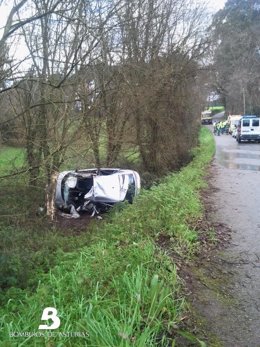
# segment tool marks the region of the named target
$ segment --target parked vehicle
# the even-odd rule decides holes
[[[242,141],[255,141],[260,142],[260,118],[255,115],[244,115],[239,121],[237,128],[236,140],[240,143]]]
[[[233,132],[238,125],[239,121],[240,120],[242,116],[240,115],[229,115],[227,121],[228,119],[229,129],[229,134],[232,134],[232,136],[233,136]]]
[[[97,213],[106,211],[110,207],[119,202],[128,201],[132,204],[133,198],[140,192],[140,176],[136,171],[130,170],[125,170],[117,168],[100,168],[102,169],[92,168],[94,169],[89,169],[70,171],[65,171],[60,173],[57,179],[55,202],[56,207],[61,210],[76,215],[84,211],[91,213],[93,215]]]
[[[201,112],[201,124],[212,124],[212,112],[211,110],[208,110]]]

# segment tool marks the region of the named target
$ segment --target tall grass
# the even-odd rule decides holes
[[[0,147],[0,176],[3,176],[11,172],[13,172],[20,168],[24,165],[25,161],[25,153],[24,149],[20,148],[11,147],[3,146],[4,147]]]
[[[174,263],[167,251],[157,245],[161,235],[169,239],[171,250],[184,258],[191,258],[200,247],[197,234],[191,226],[202,214],[202,208],[199,196],[200,189],[205,186],[203,178],[207,166],[214,152],[214,143],[211,135],[206,129],[202,129],[200,139],[201,146],[194,151],[194,160],[179,173],[173,174],[164,179],[162,183],[148,191],[143,191],[134,204],[122,209],[118,206],[105,222],[92,228],[87,244],[76,251],[69,253],[55,251],[54,256],[57,265],[47,273],[35,274],[38,285],[34,292],[12,288],[5,293],[6,303],[0,311],[0,340],[7,345],[11,343],[18,346],[87,346],[91,347],[114,346],[174,346],[174,329],[179,323],[186,308],[185,301],[181,294],[181,282]],[[48,306],[57,308],[61,323],[60,328],[51,336],[38,337],[32,336],[11,337],[12,333],[39,332],[38,327],[43,309]],[[82,337],[67,336],[66,333],[82,332]]]

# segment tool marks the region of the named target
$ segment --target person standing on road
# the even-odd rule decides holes
[[[225,134],[227,134],[228,136],[229,132],[229,125],[228,121],[225,121]]]
[[[217,122],[214,121],[213,124],[213,134],[216,135],[217,133]]]
[[[225,133],[224,132],[225,126],[223,121],[221,121],[220,124],[221,134]]]
[[[216,126],[217,130],[217,135],[220,136],[221,130],[221,125],[219,121]]]

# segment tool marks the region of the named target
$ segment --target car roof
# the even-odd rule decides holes
[[[256,118],[259,116],[255,115],[242,115],[242,118]]]

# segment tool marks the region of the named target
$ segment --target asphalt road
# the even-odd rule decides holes
[[[214,120],[218,120],[217,121],[222,119],[223,117],[224,119],[225,113],[223,112],[221,112],[217,114],[212,117]]]
[[[217,253],[215,257],[204,264],[200,270],[200,284],[197,290],[195,305],[206,323],[208,332],[213,333],[222,343],[224,347],[260,347],[260,144],[248,143],[239,144],[229,135],[216,136],[216,153],[211,172],[213,188],[208,201],[213,207],[212,217],[215,221],[228,226],[231,230],[231,241],[227,248]],[[221,346],[216,342],[213,346]]]

